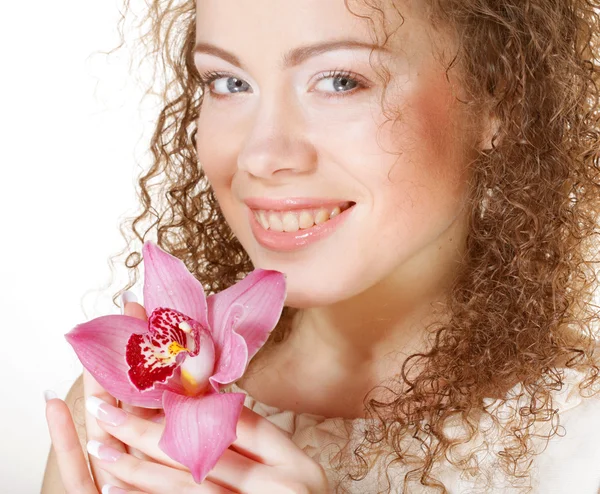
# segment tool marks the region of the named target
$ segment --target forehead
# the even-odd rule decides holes
[[[284,45],[287,40],[301,41],[308,43],[325,39],[338,39],[351,37],[368,42],[383,42],[382,28],[390,26],[398,27],[402,17],[411,24],[419,20],[421,7],[415,8],[409,0],[401,1],[402,7],[392,6],[391,0],[370,1],[362,0],[347,0],[348,5],[342,0],[196,0],[197,12],[197,38],[202,40],[221,41],[228,44],[249,43],[261,49],[273,44]],[[394,39],[403,36],[407,29],[398,29],[387,44],[391,47]],[[418,5],[425,3],[419,0]]]

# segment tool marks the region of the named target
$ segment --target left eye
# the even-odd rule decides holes
[[[223,97],[228,94],[243,92],[244,90],[248,89],[252,92],[250,86],[243,80],[222,72],[210,71],[200,74],[200,83],[203,89],[208,86],[211,94],[217,97]],[[348,71],[331,71],[320,76],[317,81],[316,88],[323,81],[328,80],[332,80],[333,91],[323,91],[327,97],[336,97],[345,95],[368,86],[357,78],[359,77]],[[325,87],[325,84],[320,85]],[[213,87],[210,87],[212,83]]]
[[[331,72],[321,75],[317,82],[317,87],[322,81],[329,80],[333,82],[332,86],[334,89],[333,94],[327,94],[328,97],[335,97],[340,95],[334,93],[350,93],[357,88],[361,89],[366,87],[366,85],[357,80],[357,76],[347,71],[331,71]],[[325,93],[329,93],[326,90]]]

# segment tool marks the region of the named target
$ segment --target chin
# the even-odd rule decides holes
[[[310,284],[303,286],[295,287],[292,283],[288,288],[285,305],[294,308],[303,309],[327,306],[335,304],[346,299],[350,298],[353,294],[346,291],[332,289],[331,285],[323,286],[322,290]]]

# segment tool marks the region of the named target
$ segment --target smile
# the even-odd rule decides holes
[[[272,210],[259,210],[249,209],[249,218],[253,234],[258,242],[268,249],[287,252],[307,246],[330,235],[341,225],[353,209],[355,203],[349,202],[344,202],[337,205],[310,209],[306,208],[282,211]]]
[[[305,230],[324,223],[332,219],[336,216],[350,207],[353,203],[345,202],[335,206],[325,207],[312,209],[290,210],[285,211],[263,210],[253,210],[256,219],[265,230],[271,230],[279,232],[295,232],[299,230]]]

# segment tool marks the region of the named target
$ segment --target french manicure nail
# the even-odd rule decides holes
[[[93,440],[91,440],[87,443],[86,448],[89,454],[99,459],[112,462],[116,461],[122,454],[121,452],[115,449],[100,442]]]
[[[127,417],[127,413],[122,410],[107,403],[95,396],[89,396],[85,403],[87,411],[96,418],[113,426],[118,426],[124,423]]]
[[[46,402],[50,401],[49,400],[58,398],[57,394],[52,390],[45,390],[44,393],[44,397]]]
[[[124,314],[125,304],[132,302],[138,302],[137,298],[133,292],[129,291],[125,291],[121,296],[121,314]]]
[[[138,300],[135,294],[131,291],[126,291],[122,294],[121,298],[122,300],[122,304],[123,308],[126,303],[136,302],[137,304]]]

